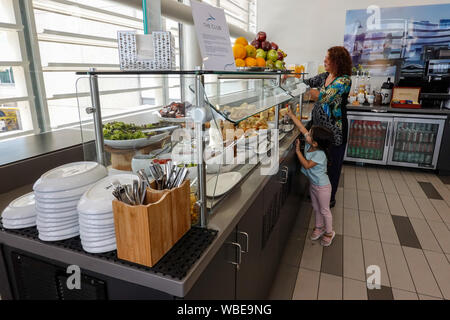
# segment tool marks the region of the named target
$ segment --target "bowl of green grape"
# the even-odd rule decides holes
[[[167,137],[170,133],[168,132],[162,132],[154,131],[158,126],[154,124],[138,125],[131,123],[127,123],[115,121],[114,122],[110,122],[103,125],[104,144],[115,149],[139,149],[161,141]]]

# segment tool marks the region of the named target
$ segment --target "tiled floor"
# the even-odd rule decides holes
[[[431,173],[401,169],[345,165],[342,172],[336,207],[332,209],[334,229],[337,235],[331,247],[323,248],[318,241],[310,241],[309,236],[315,223],[310,204],[303,205],[274,283],[269,299],[319,300],[324,299],[350,300],[385,299],[405,300],[450,299],[450,179],[439,177]],[[367,267],[377,265],[381,272],[381,289],[367,289],[366,280],[371,274],[366,274]]]

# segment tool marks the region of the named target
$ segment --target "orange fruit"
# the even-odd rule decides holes
[[[246,64],[244,60],[242,59],[236,59],[235,61],[236,67],[245,67]]]
[[[258,64],[257,63],[256,59],[251,57],[247,57],[245,60],[245,65],[248,67],[254,67]]]
[[[266,60],[260,57],[256,58],[256,63],[258,67],[265,67],[266,65]]]
[[[247,53],[247,57],[250,57],[255,58],[256,56],[256,48],[251,45],[249,45],[245,46],[245,48]]]
[[[247,52],[244,46],[240,44],[236,44],[233,46],[233,50],[234,58],[237,59],[245,59],[247,54]]]
[[[236,39],[235,44],[239,44],[244,46],[244,47],[248,45],[248,41],[243,37],[240,37]]]

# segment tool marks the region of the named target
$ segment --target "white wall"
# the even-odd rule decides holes
[[[343,45],[346,11],[353,9],[365,9],[370,5],[377,5],[381,7],[392,7],[435,4],[447,4],[450,0],[326,0],[257,0],[257,7],[258,30],[267,32],[268,40],[275,42],[289,55],[286,59],[287,64],[304,63],[312,60],[321,65],[328,48],[335,45]]]

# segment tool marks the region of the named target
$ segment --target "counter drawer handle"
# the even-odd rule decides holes
[[[238,252],[239,253],[238,258],[238,262],[230,261],[226,261],[236,266],[236,270],[239,271],[241,262],[242,260],[242,248],[240,244],[235,242],[227,242],[227,244],[235,246],[239,249]]]
[[[242,251],[242,253],[248,253],[249,249],[249,237],[248,233],[240,231],[238,231],[238,233],[245,236],[246,238],[246,240],[245,251]]]

